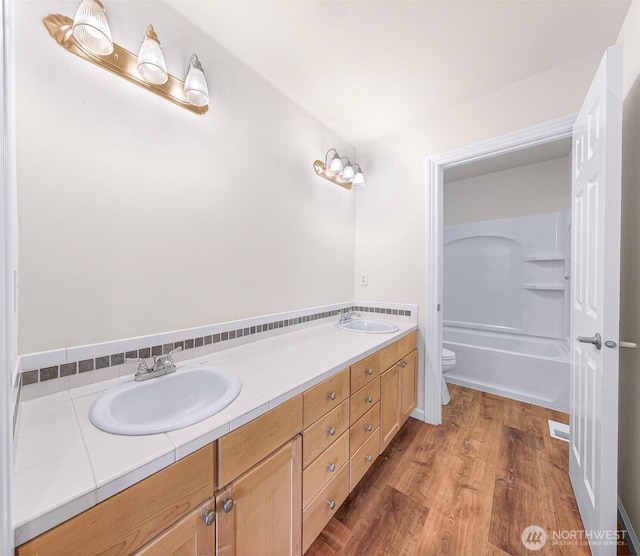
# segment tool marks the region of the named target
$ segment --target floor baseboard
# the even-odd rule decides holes
[[[627,514],[619,495],[618,497],[617,503],[618,511],[618,517],[623,529],[626,531],[626,535],[625,539],[628,545],[630,550],[633,555],[640,555],[640,543],[638,538]]]

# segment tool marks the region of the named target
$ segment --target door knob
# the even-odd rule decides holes
[[[582,343],[588,343],[592,344],[599,350],[601,349],[602,345],[601,335],[597,332],[594,337],[590,337],[578,336],[577,340]]]

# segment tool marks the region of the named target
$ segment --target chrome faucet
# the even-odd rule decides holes
[[[340,314],[339,324],[340,323],[344,323],[348,322],[352,320],[354,316],[360,319],[361,315],[359,312],[351,310],[345,309]]]
[[[139,362],[138,368],[134,378],[135,381],[142,381],[168,374],[172,373],[177,370],[172,355],[182,350],[181,345],[165,355],[158,356],[154,356],[154,361],[153,366],[150,370],[144,358],[127,358],[126,362]]]

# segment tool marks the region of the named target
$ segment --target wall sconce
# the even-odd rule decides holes
[[[347,189],[356,188],[361,188],[365,185],[363,173],[358,163],[352,164],[348,157],[341,157],[336,149],[330,149],[325,156],[325,163],[317,159],[314,163],[314,170],[320,176],[338,185]],[[329,155],[332,151],[334,153],[330,159]],[[343,164],[342,160],[346,160],[346,164]]]
[[[152,26],[148,25],[138,56],[128,51],[112,41],[105,9],[100,0],[83,0],[78,9],[74,20],[61,14],[50,14],[42,20],[53,39],[66,50],[168,100],[173,103],[197,114],[205,114],[208,110],[209,97],[208,88],[202,67],[196,55],[192,55],[187,66],[187,74],[184,82],[167,73],[166,66],[159,39]]]

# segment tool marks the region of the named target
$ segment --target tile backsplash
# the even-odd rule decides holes
[[[333,305],[249,318],[230,322],[96,344],[22,355],[20,365],[22,387],[31,386],[22,393],[29,398],[47,394],[77,386],[135,372],[138,363],[127,362],[127,359],[147,358],[167,354],[178,347],[183,349],[175,355],[176,362],[283,333],[295,327],[308,327],[320,321],[334,319],[345,309],[368,313],[375,318],[387,316],[397,319],[410,319],[417,323],[417,305],[370,302],[347,302]]]

